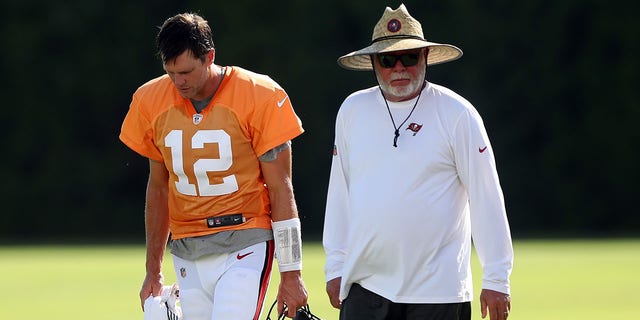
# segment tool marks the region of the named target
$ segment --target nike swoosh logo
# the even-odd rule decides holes
[[[238,253],[236,258],[238,259],[236,260],[240,260],[248,256],[249,255],[250,255],[254,252],[250,252],[242,255]]]
[[[484,148],[479,148],[479,152],[482,153],[485,151],[486,151],[487,147],[486,145]]]
[[[288,97],[289,96],[285,96],[282,100],[278,101],[277,100],[277,105],[279,108],[282,107]]]

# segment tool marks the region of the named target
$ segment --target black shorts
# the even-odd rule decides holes
[[[342,303],[340,313],[340,320],[400,320],[404,319],[409,320],[471,320],[471,302],[436,304],[415,304],[395,303],[361,287],[359,284],[352,284],[351,288],[347,297]]]

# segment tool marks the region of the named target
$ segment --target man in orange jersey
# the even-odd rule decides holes
[[[277,295],[278,311],[293,317],[296,311],[307,304],[307,292],[301,276],[301,240],[300,225],[291,182],[291,140],[303,132],[300,121],[293,109],[287,93],[272,79],[235,66],[214,65],[215,51],[211,30],[206,20],[196,14],[186,13],[167,18],[157,36],[158,49],[166,74],[144,84],[134,93],[130,108],[123,123],[120,138],[128,147],[149,159],[150,171],[146,194],[145,224],[146,230],[146,274],[140,293],[141,304],[151,296],[159,295],[163,285],[162,261],[168,239],[171,234],[170,250],[180,289],[180,302],[185,319],[258,319],[266,296],[274,254],[277,259],[281,280]]]

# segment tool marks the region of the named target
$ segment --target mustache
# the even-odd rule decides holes
[[[390,79],[391,81],[395,80],[404,79],[410,79],[411,77],[409,73],[405,72],[401,73],[395,73],[391,75]]]

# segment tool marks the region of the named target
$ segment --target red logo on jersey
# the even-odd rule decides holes
[[[335,144],[333,147],[333,156],[337,156],[338,152],[337,147]]]
[[[486,151],[487,147],[486,145],[484,148],[479,148],[479,152],[482,153],[485,151]]]
[[[419,132],[423,125],[422,124],[412,123],[405,129],[408,130],[409,130],[413,131],[413,136],[414,136]]]

